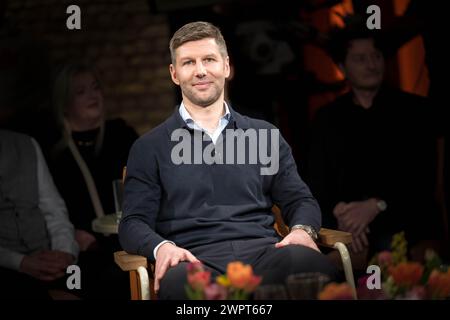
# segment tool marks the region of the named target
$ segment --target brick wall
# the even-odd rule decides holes
[[[24,33],[45,44],[48,49],[50,64],[53,69],[71,59],[83,59],[91,62],[97,67],[105,89],[105,99],[109,117],[122,117],[141,134],[162,122],[172,111],[175,104],[175,89],[168,72],[169,54],[168,50],[169,28],[166,16],[151,13],[147,0],[99,0],[93,1],[29,0],[8,0],[6,18]],[[77,4],[81,9],[81,30],[68,30],[66,26],[67,13],[66,8],[72,4]]]

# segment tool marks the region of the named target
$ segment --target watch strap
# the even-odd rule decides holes
[[[299,224],[292,226],[290,229],[291,233],[294,230],[299,229],[303,230],[315,241],[317,241],[318,237],[317,231],[311,226],[308,225]]]

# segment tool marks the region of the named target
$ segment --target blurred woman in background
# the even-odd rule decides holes
[[[87,263],[91,275],[95,280],[99,275],[93,272],[94,268],[99,268],[98,272],[104,273],[103,264],[114,265],[112,253],[120,248],[116,235],[106,237],[92,231],[92,222],[95,218],[115,212],[113,189],[112,185],[113,181],[122,178],[122,170],[126,163],[130,147],[138,136],[134,129],[126,125],[123,119],[106,120],[103,94],[99,78],[94,68],[86,64],[67,64],[57,76],[54,87],[53,99],[62,132],[60,141],[53,147],[51,159],[51,167],[55,182],[67,205],[70,219],[76,230],[76,239],[81,249],[80,264]],[[97,261],[92,260],[102,260],[101,264]],[[110,266],[113,270],[116,266]]]

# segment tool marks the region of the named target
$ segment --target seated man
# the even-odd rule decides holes
[[[171,117],[162,124],[137,140],[129,155],[125,185],[123,216],[119,228],[119,236],[122,246],[127,252],[145,256],[155,263],[155,290],[162,299],[185,299],[186,263],[200,260],[215,275],[225,273],[228,262],[239,260],[252,266],[256,274],[263,276],[263,283],[283,283],[289,274],[317,271],[334,278],[336,269],[318,249],[314,241],[321,226],[321,214],[318,204],[298,174],[290,148],[274,126],[264,121],[249,118],[234,111],[224,100],[224,83],[230,72],[229,59],[225,42],[219,29],[207,22],[194,22],[184,26],[176,32],[170,42],[172,62],[170,71],[173,82],[181,87],[183,101]],[[286,224],[291,228],[291,233],[282,240],[273,229],[274,219],[271,208],[275,204],[280,207]]]
[[[65,276],[67,267],[75,262],[78,254],[78,247],[74,238],[74,229],[68,218],[65,204],[54,185],[41,151],[36,141],[25,135],[4,130],[0,130],[0,281],[1,285],[0,298],[49,298],[48,289],[66,289]]]
[[[345,74],[351,90],[330,104],[320,109],[315,117],[307,171],[308,181],[322,208],[324,226],[343,230],[353,233],[353,252],[362,259],[359,268],[365,271],[367,260],[375,252],[389,249],[392,236],[403,230],[416,258],[421,259],[424,240],[438,239],[440,235],[437,209],[434,197],[436,169],[436,134],[433,129],[433,119],[430,105],[425,98],[387,87],[383,82],[385,67],[380,40],[372,31],[368,31],[365,26],[349,27],[336,32],[330,47],[334,58]],[[353,258],[354,266],[359,264]]]

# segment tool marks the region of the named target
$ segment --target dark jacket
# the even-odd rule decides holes
[[[385,200],[388,206],[386,211],[379,214],[369,227],[372,239],[383,236],[389,237],[394,233],[405,230],[408,240],[414,241],[420,238],[432,238],[436,236],[437,220],[436,206],[434,199],[436,168],[436,133],[433,116],[425,98],[406,93],[395,89],[382,88],[375,98],[372,106],[368,110],[355,104],[351,93],[345,94],[332,103],[320,109],[315,118],[307,168],[307,180],[322,209],[324,226],[331,228],[337,227],[332,211],[336,204],[341,201],[347,202],[364,200],[373,197]]]

